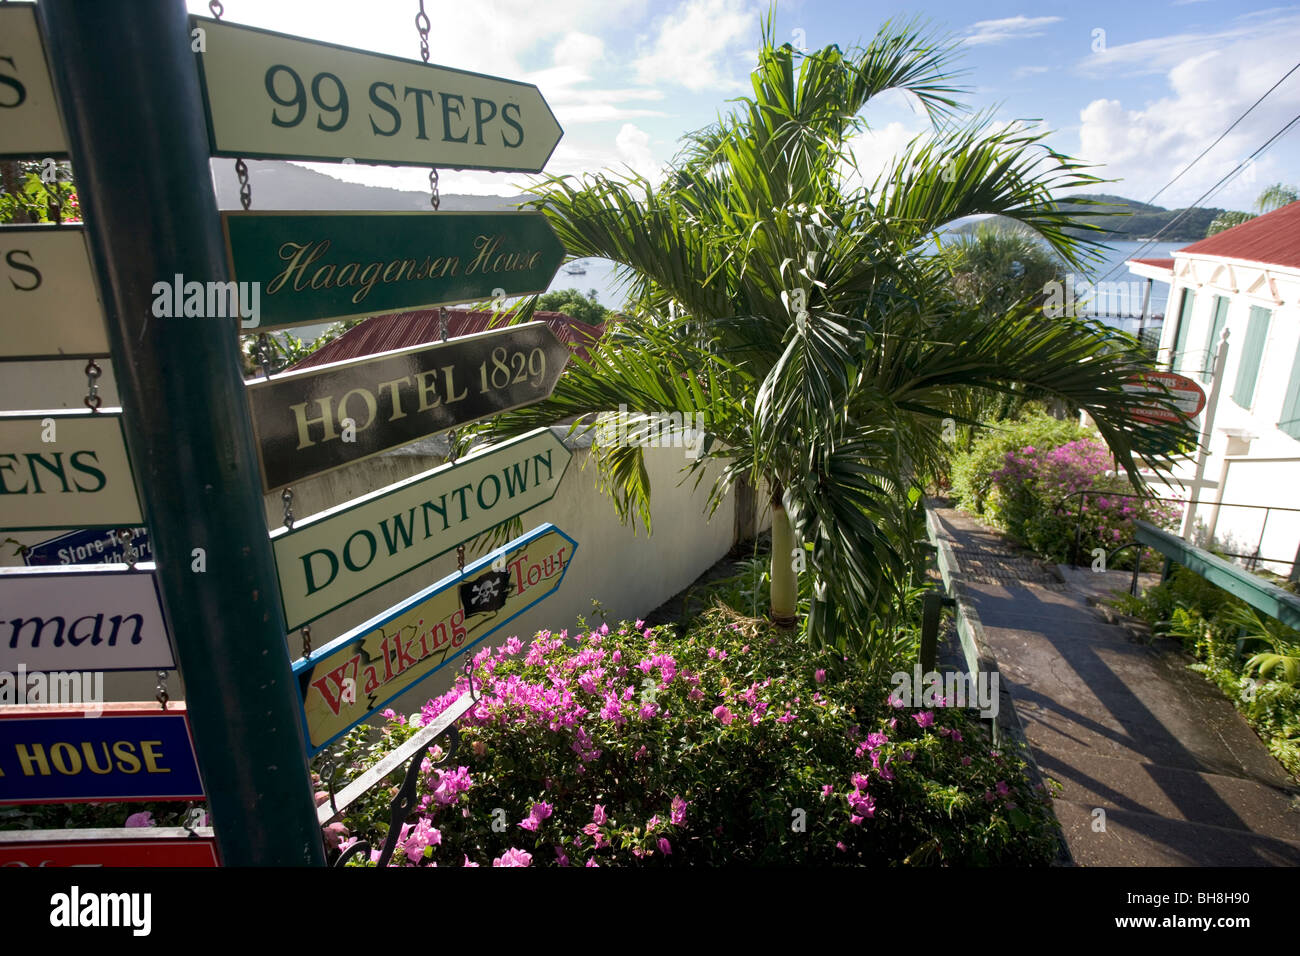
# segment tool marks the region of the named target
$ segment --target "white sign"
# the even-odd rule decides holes
[[[143,524],[118,408],[106,408],[99,412],[58,410],[27,412],[0,412],[0,530],[26,530],[109,527],[126,528]]]
[[[0,358],[45,358],[106,356],[109,351],[105,324],[98,299],[84,229],[78,225],[0,226]]]
[[[0,568],[0,671],[14,673],[21,667],[31,671],[101,671],[143,669],[173,669],[174,664],[152,563],[140,563],[132,570],[126,565],[31,569]]]
[[[67,147],[38,28],[33,4],[0,3],[0,157],[41,157],[66,155]]]
[[[191,16],[191,26],[204,32],[204,50],[196,53],[207,110],[212,151],[216,155],[310,160],[347,160],[405,165],[540,172],[562,135],[558,123],[535,85],[418,62]]]

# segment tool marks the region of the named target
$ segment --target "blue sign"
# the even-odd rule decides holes
[[[203,800],[203,791],[184,706],[172,705],[166,711],[144,704],[122,705],[106,704],[100,717],[69,716],[67,708],[40,713],[29,707],[12,716],[0,709],[0,805],[59,802]]]
[[[114,529],[93,529],[73,531],[30,547],[23,556],[27,566],[44,566],[110,563],[115,564],[128,563],[125,546]],[[147,529],[139,527],[132,529],[131,545],[136,549],[136,562],[148,562],[154,560]]]

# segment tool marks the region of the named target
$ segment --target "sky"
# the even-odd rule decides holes
[[[941,0],[909,5],[855,0],[786,0],[775,7],[774,37],[801,49],[867,44],[885,21],[921,19],[927,28],[960,41],[961,98],[972,113],[988,113],[995,125],[1027,120],[1049,131],[1050,146],[1093,166],[1092,174],[1116,180],[1096,189],[1147,202],[1300,60],[1300,5],[1199,0],[957,2]],[[631,168],[652,178],[677,153],[683,134],[708,125],[746,90],[769,3],[741,0],[427,0],[432,63],[535,83],[565,132],[545,171],[559,175]],[[415,0],[224,0],[224,20],[362,49],[419,59]],[[1170,209],[1192,203],[1300,113],[1299,69],[1155,202]],[[852,144],[859,167],[867,178],[887,167],[902,146],[927,130],[928,121],[905,93],[888,92],[874,99],[862,113],[870,129]],[[1202,204],[1249,210],[1259,192],[1274,181],[1300,185],[1299,123]],[[427,170],[312,163],[312,168],[354,181],[414,190],[427,190]],[[448,171],[441,175],[442,192],[515,195],[530,178],[517,174]],[[192,12],[208,16],[207,2],[187,0]]]

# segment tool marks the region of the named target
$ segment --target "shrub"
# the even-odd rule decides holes
[[[444,767],[436,747],[422,768],[416,809],[403,825],[394,862],[449,865],[930,864],[1049,862],[1056,847],[1050,803],[1026,783],[1020,757],[990,749],[984,729],[965,710],[897,710],[852,660],[811,650],[798,638],[719,607],[703,615],[683,638],[667,627],[647,628],[640,622],[592,628],[573,637],[542,631],[527,647],[516,638],[475,655],[472,676],[482,698],[457,724],[464,745]],[[357,732],[344,749],[356,757],[353,774],[443,712],[467,686],[463,675],[457,687],[407,720],[392,714],[379,747],[366,751]],[[371,844],[373,861],[387,831],[387,791],[378,789],[373,800],[345,819],[345,830]]]
[[[1196,660],[1193,668],[1218,685],[1262,738],[1275,758],[1292,774],[1300,779],[1300,688],[1294,679],[1300,660],[1300,633],[1272,619],[1263,619],[1244,602],[1185,567],[1177,566],[1167,581],[1146,591],[1140,599],[1124,596],[1110,602],[1119,609],[1150,624],[1154,632],[1176,638]],[[1238,653],[1238,639],[1244,639],[1245,653]]]
[[[989,429],[973,441],[966,450],[955,455],[952,464],[952,493],[962,507],[975,514],[984,514],[988,496],[993,489],[992,474],[1003,467],[1007,453],[1028,446],[1051,449],[1077,439],[1088,437],[1089,432],[1074,420],[1059,420],[1049,415],[1038,405],[1027,407],[1019,421],[1002,423]]]
[[[991,474],[994,491],[987,513],[998,525],[1042,555],[1062,562],[1084,557],[1097,547],[1110,551],[1135,538],[1134,520],[1139,519],[1170,528],[1179,514],[1175,505],[1130,498],[1136,492],[1126,477],[1110,471],[1111,455],[1104,444],[1094,439],[1079,439],[1048,450],[1029,446],[1005,453],[1003,467]],[[1111,567],[1131,567],[1136,555],[1131,551],[1120,556]],[[1066,501],[1067,497],[1084,491],[1092,493]],[[1079,555],[1074,554],[1076,535],[1079,545]]]

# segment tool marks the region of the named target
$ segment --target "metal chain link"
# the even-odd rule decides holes
[[[263,332],[259,334],[256,347],[256,358],[266,379],[270,379],[272,374],[270,368],[270,355],[271,345],[268,333]]]
[[[430,21],[425,11],[423,0],[419,0],[419,11],[414,19],[420,39],[420,49],[422,61],[427,63],[430,55],[428,41],[428,36],[431,26]]]
[[[102,403],[102,397],[98,395],[98,379],[102,374],[102,370],[98,365],[95,359],[91,357],[86,364],[85,371],[87,378],[88,393],[84,400],[84,404],[90,409],[92,413],[97,413]]]
[[[463,574],[465,561],[465,547],[463,544],[457,546],[457,564],[459,573]]]
[[[448,321],[445,307],[439,307],[438,311],[440,340],[445,343],[448,339]],[[457,459],[456,447],[457,445],[457,431],[453,428],[448,433],[449,450],[448,451],[448,461],[454,464]]]
[[[283,511],[283,519],[285,528],[292,530],[294,522],[294,517],[292,509],[292,505],[294,494],[292,488],[285,488],[282,493]]]
[[[248,169],[243,158],[241,157],[236,159],[235,168],[239,182],[240,190],[240,200],[242,208],[247,211],[251,206],[251,186],[249,182]]]
[[[312,651],[311,628],[309,624],[304,626],[300,629],[300,633],[302,640],[302,656],[304,659],[310,657]]]
[[[419,0],[419,10],[416,16],[415,21],[420,41],[420,52],[422,61],[427,64],[429,60],[430,53],[428,37],[431,26],[429,18],[425,12],[423,0]],[[431,194],[430,203],[434,211],[438,211],[440,207],[439,182],[438,169],[430,169],[429,178],[430,190]]]
[[[166,711],[169,698],[167,687],[167,672],[160,669],[157,673],[156,699],[160,704],[162,709]]]
[[[134,535],[133,529],[127,528],[123,528],[118,530],[118,535],[122,542],[127,565],[133,569],[138,561],[138,552],[133,543]]]
[[[224,8],[220,0],[210,0],[209,4],[209,8],[215,19],[220,20],[222,15],[224,12]]]

